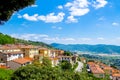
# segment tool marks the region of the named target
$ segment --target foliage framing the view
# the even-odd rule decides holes
[[[18,11],[22,9],[35,3],[35,0],[0,0],[0,24],[2,24],[10,19],[10,18],[15,11]]]

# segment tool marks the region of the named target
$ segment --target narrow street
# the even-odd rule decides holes
[[[82,72],[83,64],[82,62],[78,61],[78,66],[75,70],[75,72]]]

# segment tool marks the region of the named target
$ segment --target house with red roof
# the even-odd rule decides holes
[[[120,80],[120,73],[115,73],[117,74],[112,74],[112,80]]]
[[[0,61],[4,63],[7,63],[5,62],[10,61],[16,59],[24,57],[23,56],[23,52],[21,51],[17,51],[13,52],[0,52]]]
[[[25,66],[32,63],[33,59],[31,58],[29,58],[25,57],[27,58],[22,58],[11,60],[13,61],[8,61],[7,64],[8,67],[9,65],[9,68],[15,70],[19,68],[20,67]]]
[[[89,68],[91,73],[96,77],[100,78],[104,78],[105,77],[105,73],[100,67],[100,66],[93,62],[88,62],[87,64]]]

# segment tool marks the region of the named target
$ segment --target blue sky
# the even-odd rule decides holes
[[[3,25],[0,26],[0,32],[5,33],[3,34],[8,34],[14,37],[23,39],[36,41],[40,41],[48,43],[55,43],[74,44],[109,44],[120,45],[120,7],[119,0],[36,0],[36,3],[33,5],[23,9],[18,12],[15,12],[9,21]]]

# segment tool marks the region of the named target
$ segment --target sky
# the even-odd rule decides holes
[[[19,11],[14,13],[9,21],[4,24],[5,25],[0,25],[0,32],[6,34],[10,35],[13,37],[14,37],[27,40],[37,41],[41,41],[49,44],[53,43],[72,44],[103,44],[120,45],[120,7],[119,0],[36,0],[36,3],[33,5],[25,8]]]

